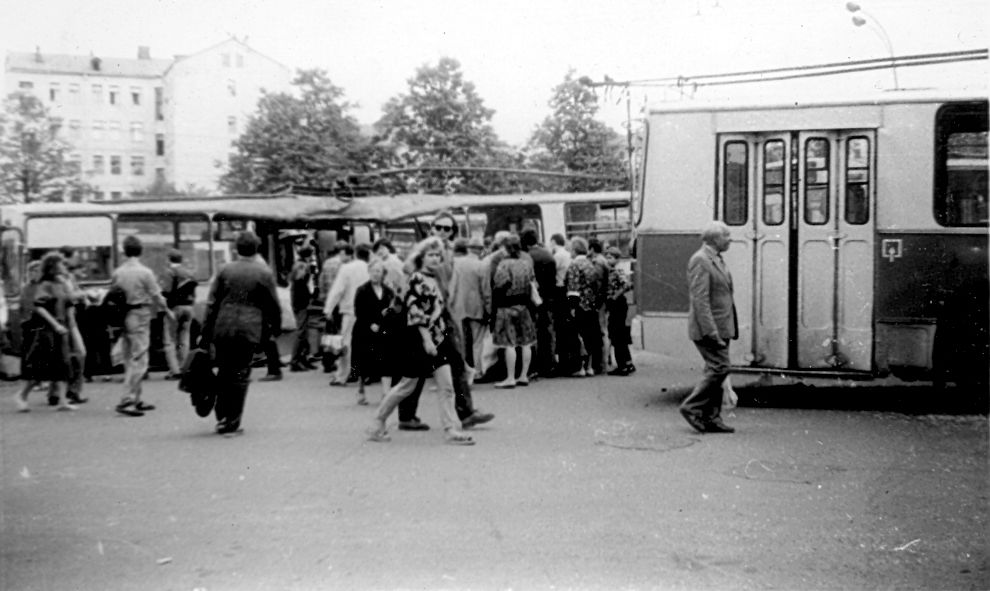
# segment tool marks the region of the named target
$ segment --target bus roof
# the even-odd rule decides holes
[[[291,194],[215,197],[195,199],[186,198],[172,200],[18,204],[0,206],[0,213],[5,223],[13,212],[22,216],[60,216],[117,214],[178,216],[204,214],[215,217],[287,222],[328,219],[340,219],[360,221],[390,221],[420,215],[426,215],[440,210],[485,205],[517,205],[571,202],[629,201],[628,192],[598,192],[594,193],[551,193],[495,195],[428,195],[408,194],[359,197],[344,201],[333,197],[297,195]]]
[[[949,89],[907,89],[852,95],[795,93],[789,97],[786,93],[770,93],[756,97],[747,94],[737,98],[722,97],[715,99],[662,103],[651,106],[648,110],[649,114],[725,111],[744,111],[778,109],[796,109],[818,107],[926,103],[953,101],[988,101],[988,93],[985,86],[971,88]]]

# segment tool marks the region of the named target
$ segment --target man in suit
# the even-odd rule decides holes
[[[543,303],[535,309],[534,318],[537,330],[537,344],[535,358],[535,371],[542,377],[551,377],[555,371],[554,352],[555,348],[553,327],[551,312],[556,302],[556,262],[551,252],[538,243],[537,229],[529,225],[520,234],[522,248],[532,259],[538,290]]]
[[[449,297],[451,315],[463,332],[463,349],[462,354],[468,366],[469,382],[473,380],[473,375],[482,375],[486,370],[482,362],[482,355],[484,339],[488,329],[487,320],[491,312],[491,289],[487,265],[479,257],[484,247],[480,238],[465,239],[459,237],[454,243],[453,251],[454,255]]]
[[[216,433],[223,435],[235,435],[241,433],[240,427],[254,350],[281,328],[281,311],[276,293],[275,280],[270,268],[253,260],[261,241],[252,231],[239,233],[235,243],[239,258],[223,267],[213,282],[208,300],[203,340],[213,346],[219,387],[215,410],[217,420]]]
[[[734,302],[731,276],[721,256],[728,248],[730,243],[730,230],[724,223],[715,221],[701,233],[703,245],[689,260],[687,273],[690,299],[688,325],[689,338],[694,342],[705,362],[704,377],[680,406],[680,412],[691,426],[702,433],[732,433],[734,429],[726,425],[720,418],[723,393],[722,385],[728,374],[729,366],[729,341],[738,337],[738,326]]]

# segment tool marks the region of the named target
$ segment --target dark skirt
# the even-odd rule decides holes
[[[535,324],[527,306],[523,305],[496,308],[495,326],[493,333],[493,344],[500,347],[515,346],[530,346],[536,343],[537,337]]]
[[[616,300],[608,301],[607,306],[608,318],[607,327],[609,339],[613,344],[631,344],[630,332],[626,324],[626,319],[628,311],[628,304],[624,296]]]
[[[59,334],[47,324],[43,325],[35,325],[25,328],[23,337],[21,377],[25,380],[34,381],[68,381],[72,373],[69,350],[71,335],[67,333],[63,335]]]

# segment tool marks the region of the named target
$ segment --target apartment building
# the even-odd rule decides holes
[[[94,192],[91,198],[98,200],[120,199],[151,186],[157,178],[181,189],[195,187],[216,192],[218,179],[224,173],[233,141],[238,137],[248,116],[253,113],[262,88],[274,91],[289,90],[292,74],[291,69],[259,53],[236,39],[230,39],[194,54],[167,59],[152,59],[148,47],[139,47],[136,59],[33,53],[7,53],[5,64],[5,94],[17,91],[33,92],[62,123],[61,134],[74,149],[70,157],[78,162]]]

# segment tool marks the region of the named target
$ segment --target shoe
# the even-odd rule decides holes
[[[346,383],[336,378],[334,378],[330,380],[329,385],[332,386],[338,386],[343,387],[347,385]]]
[[[620,367],[607,372],[608,375],[615,376],[627,376],[632,372],[626,367]]]
[[[290,372],[302,372],[309,371],[316,368],[311,367],[300,363],[292,363],[290,366]]]
[[[470,446],[476,443],[471,436],[460,431],[450,430],[445,435],[445,443],[452,445]]]
[[[31,411],[30,410],[27,400],[24,399],[19,396],[15,396],[14,400],[17,407],[17,411],[22,413]]]
[[[372,427],[366,431],[368,441],[381,442],[389,442],[391,438],[386,428],[382,427]],[[400,424],[400,430],[401,428],[401,422]]]
[[[283,375],[281,373],[277,374],[267,374],[258,380],[262,382],[281,381],[283,379]]]
[[[636,367],[632,364],[630,362],[625,368],[627,372],[627,375],[630,374],[634,373],[636,371]]]
[[[232,438],[240,436],[244,434],[244,430],[241,428],[237,428],[233,430],[229,430],[219,433],[222,436],[226,438]]]
[[[516,382],[516,386],[523,387],[527,387],[530,383],[528,378],[524,379],[517,379]]]
[[[410,421],[400,421],[398,424],[398,429],[406,431],[425,431],[430,429],[429,425],[424,423],[420,419],[416,418]]]
[[[689,411],[683,408],[679,409],[679,411],[691,427],[702,433],[707,432],[707,425],[698,417]]]
[[[163,379],[166,381],[173,381],[180,380],[181,378],[180,374],[170,372],[165,375]]]
[[[505,380],[505,381],[494,383],[494,387],[498,389],[511,389],[516,387],[516,380]]]
[[[220,420],[217,424],[215,430],[217,434],[229,437],[237,436],[244,433],[240,427],[239,423],[229,423],[225,420]]]
[[[127,400],[118,404],[115,408],[116,412],[127,416],[140,417],[144,415],[143,412],[135,408],[135,402]]]
[[[56,408],[57,411],[73,411],[78,410],[78,407],[67,401],[58,405]]]
[[[77,404],[84,404],[90,400],[87,398],[76,395],[72,395],[66,394],[66,398],[70,403]]]
[[[370,404],[369,403],[366,397],[362,395],[357,400],[357,404],[361,406],[367,406]]]
[[[58,405],[60,401],[58,397],[52,396],[48,396],[47,400],[48,406],[52,406],[53,407]]]
[[[720,418],[716,418],[705,423],[705,431],[709,433],[734,433],[735,429],[727,425]]]
[[[495,415],[492,413],[487,413],[475,410],[472,414],[461,420],[462,428],[466,429],[489,422],[494,419]]]
[[[151,411],[156,409],[155,405],[141,401],[139,401],[134,405],[136,410],[143,412]]]

